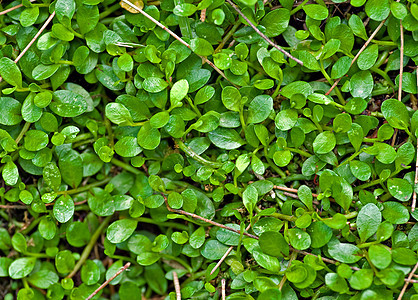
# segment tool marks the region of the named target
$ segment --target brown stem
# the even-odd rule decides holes
[[[415,210],[417,198],[417,194],[415,190],[416,189],[414,189],[412,201],[411,208],[411,212],[414,212]],[[417,154],[416,163],[415,178],[414,182],[416,187],[418,180],[418,139],[417,141]]]
[[[132,263],[128,262],[110,278],[107,280],[98,288],[91,294],[86,299],[86,300],[90,300],[92,298],[101,290],[105,287],[114,279],[129,267],[131,264]]]
[[[226,284],[226,280],[224,279],[221,280],[222,290],[222,294],[221,292],[222,296],[222,300],[225,300],[226,298],[225,288]]]
[[[140,12],[143,15],[158,26],[167,32],[177,40],[185,46],[191,50],[191,46],[176,34],[158,21],[144,11],[140,8],[129,1],[127,0],[120,0],[123,2]],[[210,61],[206,58],[206,57],[198,55],[225,79],[230,82],[223,72]],[[235,87],[237,87],[236,85],[232,83]]]
[[[23,6],[23,4],[18,4],[20,5],[17,5],[8,9],[4,10],[0,12],[0,15],[3,15],[8,13]],[[34,2],[36,0],[30,0],[30,2]]]
[[[407,279],[408,279],[408,281],[406,281],[400,293],[398,298],[396,299],[401,300],[404,294],[405,293],[410,280],[411,280],[414,274],[417,270],[418,266],[418,261],[409,275]]]
[[[293,251],[289,260],[287,269],[289,269],[293,260],[297,258],[297,253],[299,252]],[[283,290],[282,289],[287,279],[286,275],[284,275],[280,282],[278,286],[279,290]]]
[[[190,213],[182,210],[176,209],[171,208],[168,204],[167,198],[164,194],[163,196],[165,200],[167,209],[171,212],[173,212],[184,215],[189,216],[193,218],[198,219],[210,224],[214,225],[218,227],[223,228],[236,233],[241,234],[241,232],[240,231],[235,229],[216,222],[210,220],[200,216],[193,213]],[[242,234],[255,239],[259,239],[259,237],[245,232]]]
[[[296,58],[286,51],[277,45],[272,41],[255,26],[241,11],[231,0],[226,0],[248,24],[249,26],[253,28],[255,32],[259,35],[272,46],[294,61],[303,66],[303,62],[300,60]]]
[[[24,49],[15,60],[14,62],[17,63],[23,56],[28,50],[31,46],[41,34],[52,20],[53,19],[55,15],[55,10],[48,18],[37,33],[36,34]]]
[[[404,34],[403,29],[402,20],[400,20],[400,39],[401,43],[400,48],[400,65],[399,80],[398,99],[400,102],[402,98],[402,87],[403,73],[403,69],[404,51]]]
[[[398,101],[401,101],[402,99],[402,89],[403,73],[403,69],[404,49],[404,38],[403,29],[402,20],[400,20],[400,39],[401,43],[400,48],[400,68],[399,77],[398,96]],[[391,144],[392,148],[395,144],[397,136],[398,130],[397,128],[396,128],[393,135]]]
[[[179,281],[177,273],[174,270],[173,272],[173,278],[175,290],[176,296],[176,300],[181,300],[181,293]]]
[[[373,39],[385,23],[386,19],[379,24],[379,25],[370,36],[368,39],[356,55],[353,59],[350,65],[350,68],[358,58],[362,52],[366,49],[369,44]],[[329,95],[331,92],[337,85],[342,78],[343,77],[341,77],[337,79],[332,86],[325,95]]]

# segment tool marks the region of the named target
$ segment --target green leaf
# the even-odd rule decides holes
[[[369,203],[362,207],[357,217],[357,227],[360,238],[363,242],[376,233],[380,224],[382,220],[382,215],[380,211],[376,205],[372,203]]]
[[[261,19],[260,25],[264,26],[266,29],[266,33],[265,31],[266,36],[270,37],[274,37],[279,35],[285,31],[288,26],[290,18],[290,14],[288,9],[280,8],[273,10],[266,14],[262,20]]]
[[[381,107],[381,110],[385,118],[392,127],[404,130],[409,127],[410,121],[409,114],[405,106],[402,102],[395,99],[389,99],[384,101]]]
[[[173,13],[178,16],[182,17],[186,17],[190,16],[196,12],[197,11],[197,7],[195,5],[188,3],[180,3],[174,7]]]
[[[201,253],[204,258],[211,260],[219,260],[225,253],[228,249],[228,246],[225,245],[216,240],[210,239],[204,245],[201,250]]]
[[[76,6],[75,1],[73,0],[57,0],[56,4],[55,5],[55,10],[57,17],[60,22],[65,24],[69,22],[72,18],[75,12]]]
[[[138,133],[137,138],[138,144],[143,148],[147,150],[152,150],[156,148],[160,144],[161,136],[159,130],[155,128],[151,127],[150,122],[146,122],[141,128]]]
[[[187,95],[189,89],[189,85],[187,81],[188,80],[182,79],[182,80],[175,82],[170,91],[170,98],[171,106],[173,107],[177,107],[181,106],[181,102]]]
[[[384,219],[392,223],[393,224],[402,224],[406,223],[409,219],[409,213],[406,207],[401,204],[397,202],[389,201],[383,203],[384,208],[382,212]]]
[[[8,83],[14,86],[21,87],[22,87],[22,75],[20,71],[15,62],[10,59],[6,57],[2,57],[0,60],[0,74],[3,79]]]
[[[226,86],[222,91],[222,101],[225,107],[230,110],[239,112],[240,108],[241,100],[241,95],[237,88],[230,86]]]
[[[330,255],[330,256],[338,261],[345,263],[354,263],[360,260],[361,258],[361,250],[357,247],[354,245],[347,243],[340,243],[338,240],[334,239],[335,240],[331,240],[328,244],[328,251]]]
[[[248,113],[247,122],[250,123],[259,123],[265,120],[271,113],[273,109],[273,100],[270,96],[264,95],[260,95],[256,97],[250,102],[248,109]]]
[[[250,215],[252,216],[252,215],[254,208],[258,201],[258,193],[256,188],[251,185],[248,185],[244,192],[242,197],[243,199],[243,203]]]
[[[87,104],[84,98],[80,95],[68,90],[60,90],[53,93],[53,100],[49,106],[50,109],[56,114],[63,117],[75,117],[80,115],[87,110]]]
[[[44,132],[39,130],[30,130],[25,134],[24,141],[24,146],[26,150],[31,151],[38,151],[44,148],[48,145],[49,139],[47,133]]]
[[[151,77],[147,78],[143,81],[142,86],[145,91],[152,93],[156,93],[160,92],[164,90],[168,87],[168,83],[162,79],[160,78],[154,77]]]
[[[357,14],[352,14],[350,18],[348,23],[354,34],[359,37],[365,40],[369,39],[368,38],[363,22]]]
[[[190,47],[195,54],[202,56],[208,56],[212,55],[214,51],[212,45],[206,40],[202,38],[193,38],[190,43]]]
[[[114,123],[119,125],[122,126],[129,126],[133,125],[132,117],[128,109],[123,105],[119,103],[110,103],[106,105],[105,112],[107,118]]]
[[[378,45],[374,44],[369,46],[360,54],[360,55],[357,61],[358,67],[362,70],[366,70],[372,68],[375,63],[378,57]]]
[[[132,56],[127,53],[125,53],[119,57],[117,61],[117,64],[119,68],[126,72],[128,72],[132,71],[134,62],[133,61]]]
[[[36,258],[32,257],[22,257],[24,258],[19,258],[13,261],[9,267],[9,276],[14,279],[19,279],[23,278],[27,276],[31,273],[35,266],[36,260]]]
[[[373,78],[370,72],[366,70],[367,71],[360,71],[356,73],[351,77],[350,84],[350,91],[353,97],[357,97],[364,98],[368,97],[371,93],[373,89]]]
[[[378,21],[382,21],[386,19],[389,15],[390,11],[390,7],[389,2],[388,0],[378,1],[380,0],[368,0],[365,6],[365,10],[368,16],[373,20]]]
[[[311,239],[308,233],[298,228],[293,228],[288,230],[288,235],[290,243],[294,248],[300,250],[304,250],[309,248],[311,244]]]
[[[368,250],[368,254],[373,265],[380,269],[383,269],[387,268],[390,264],[392,260],[392,255],[390,250],[385,246],[380,244],[375,244],[377,245],[371,245]]]
[[[368,288],[372,284],[373,280],[374,273],[372,269],[360,269],[362,270],[355,271],[353,275],[350,277],[349,282],[352,288],[359,290],[363,290]]]
[[[96,283],[100,280],[100,269],[98,265],[93,261],[88,259],[81,269],[81,278],[84,283],[88,285],[92,285]]]
[[[56,220],[61,223],[65,223],[71,219],[74,213],[75,209],[74,201],[72,200],[70,196],[66,195],[57,199],[57,200],[54,205],[53,209],[53,213]]]
[[[239,135],[235,130],[231,129],[222,128],[218,128],[213,131],[209,132],[208,136],[211,142],[216,146],[222,149],[230,150],[239,148],[240,147],[245,144],[245,142]]]
[[[296,123],[298,119],[298,114],[296,110],[294,109],[285,109],[287,110],[283,110],[278,113],[275,119],[275,123],[277,128],[284,131],[287,130],[291,129]]]
[[[318,154],[325,154],[333,150],[336,145],[336,140],[335,136],[332,132],[328,131],[327,131],[320,133],[315,139],[313,143],[313,148],[315,153]]]
[[[0,115],[0,124],[9,126],[18,124],[22,121],[21,110],[21,103],[18,101],[12,98],[8,97],[0,97],[0,109],[2,113]]]
[[[117,243],[121,243],[125,241],[132,235],[135,230],[137,226],[138,221],[131,219],[122,219],[116,221],[109,225],[106,232],[106,236],[108,240],[112,243],[116,244]]]
[[[413,192],[411,184],[405,179],[397,178],[389,178],[387,183],[389,192],[393,197],[403,202],[408,201],[412,195]]]
[[[311,18],[315,20],[319,20],[320,21],[326,19],[328,16],[328,9],[325,7],[321,5],[317,4],[308,4],[310,5],[305,5],[304,4],[303,9],[307,15]]]
[[[12,186],[16,184],[19,178],[19,173],[16,164],[11,161],[8,161],[4,166],[2,172],[2,177],[6,184]]]
[[[367,181],[370,178],[371,174],[371,170],[370,166],[366,163],[361,161],[355,160],[351,161],[350,160],[349,166],[350,164],[350,170],[354,176],[358,179],[363,181]]]

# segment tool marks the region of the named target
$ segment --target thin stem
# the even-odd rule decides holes
[[[201,113],[194,104],[190,97],[186,95],[186,97],[185,97],[187,101],[192,108],[195,113],[196,113],[198,117],[201,117],[202,115]]]
[[[223,278],[221,281],[222,288],[221,292],[222,296],[222,300],[225,300],[226,298],[225,285],[226,287],[226,280]]]
[[[299,191],[296,189],[280,186],[275,186],[277,185],[273,186],[273,189],[276,189],[289,192],[296,193]],[[312,193],[312,195],[315,199],[316,198],[319,196],[316,194]]]
[[[403,29],[402,20],[400,20],[400,43],[401,41],[400,50],[400,65],[399,80],[398,99],[400,102],[402,99],[402,89],[403,73],[403,69],[404,51],[404,34]]]
[[[178,257],[162,253],[161,252],[161,256],[166,259],[175,261],[182,265],[189,273],[192,273],[192,269],[190,265],[188,264],[183,260]]]
[[[99,181],[93,183],[85,186],[69,190],[65,191],[60,191],[55,194],[59,195],[67,195],[80,193],[85,192],[91,189],[91,188],[101,186],[108,183],[111,179],[112,178],[106,178],[106,179]]]
[[[293,260],[295,260],[297,257],[298,252],[294,251],[293,251],[291,255],[289,260],[287,269],[289,269]],[[278,286],[279,290],[283,290],[282,289],[287,279],[286,275],[284,275],[280,282]]]
[[[417,195],[417,194],[414,188],[412,201],[411,208],[411,212],[414,212],[416,207]],[[414,182],[416,187],[418,180],[418,139],[417,141],[417,152],[416,163],[415,178]],[[417,71],[417,75],[418,77],[418,73]]]
[[[179,213],[180,214],[189,216],[193,218],[201,220],[205,222],[219,227],[236,233],[241,234],[240,230],[235,229],[216,222],[210,220],[200,216],[193,213],[191,213],[181,210],[172,208],[168,205],[167,198],[164,194],[163,197],[165,198],[166,204],[167,209],[171,212]],[[242,234],[255,239],[260,239],[256,236],[245,232]]]
[[[373,39],[371,42],[378,45],[385,46],[397,46],[397,44],[395,42],[391,41],[387,41],[375,40]]]
[[[114,12],[120,9],[121,6],[120,5],[118,1],[117,3],[106,9],[106,10],[99,14],[99,19],[101,20],[106,17],[113,13]]]
[[[176,300],[181,300],[181,293],[179,281],[177,273],[174,270],[173,272],[173,278],[175,290],[176,296]]]
[[[297,219],[293,216],[291,216],[279,213],[275,213],[271,214],[271,216],[276,218],[291,222],[295,221]]]
[[[19,145],[19,143],[25,134],[28,130],[31,124],[30,122],[26,122],[19,134],[15,141],[17,145],[18,143]]]
[[[8,13],[23,6],[23,4],[18,4],[20,5],[17,5],[8,9],[4,10],[0,12],[0,15],[3,15]],[[30,2],[34,2],[36,0],[30,0]]]
[[[321,72],[329,83],[330,85],[334,86],[335,82],[333,80],[328,74],[324,68],[322,60],[319,60],[320,70]],[[341,105],[345,105],[346,102],[339,89],[335,85],[335,94],[336,94],[338,99],[341,104]]]
[[[66,278],[72,278],[78,271],[82,266],[84,263],[88,258],[97,240],[101,234],[104,229],[106,228],[112,217],[113,216],[109,216],[105,218],[97,229],[93,234],[91,237],[91,239],[84,249],[81,255],[79,260],[72,271],[71,272]]]
[[[28,50],[31,46],[41,34],[52,20],[53,19],[55,15],[55,10],[48,18],[40,29],[28,44],[15,60],[14,62],[17,63],[23,56]]]
[[[385,23],[386,19],[379,24],[369,38],[362,47],[353,59],[350,65],[350,67],[353,65],[360,55],[367,47]],[[343,77],[339,77],[341,78],[337,79],[329,90],[325,95],[329,95],[334,88],[336,87],[339,82]]]
[[[122,161],[118,160],[114,158],[112,158],[111,161],[113,164],[122,168],[127,171],[132,173],[136,175],[139,175],[141,172],[132,166]]]
[[[185,46],[191,50],[191,46],[176,34],[158,21],[144,11],[140,8],[129,1],[127,0],[120,0],[125,3],[131,7],[137,10],[143,15],[158,26],[167,32],[177,40]],[[212,67],[217,72],[225,79],[229,82],[231,82],[229,80],[221,70],[217,67],[209,60],[205,57],[199,55],[202,59]],[[238,86],[232,83],[230,84],[232,84],[236,87]]]
[[[235,23],[234,25],[228,32],[224,37],[221,42],[217,47],[214,52],[215,53],[216,53],[220,52],[228,40],[230,39],[241,24],[241,21],[238,19]]]
[[[175,143],[179,146],[179,148],[189,156],[200,163],[207,166],[214,168],[219,168],[223,165],[222,164],[221,162],[215,162],[207,160],[197,154],[190,148],[184,144],[181,140],[177,139],[175,139]]]
[[[295,8],[294,9],[290,11],[290,15],[293,15],[303,8],[303,6],[310,0],[305,0]]]
[[[128,262],[119,270],[111,277],[107,280],[98,288],[91,294],[86,299],[86,300],[90,300],[91,299],[101,290],[105,287],[114,279],[127,269],[131,264],[132,263]]]
[[[253,30],[272,46],[294,61],[303,66],[303,62],[300,60],[294,57],[289,53],[277,45],[272,41],[255,26],[241,11],[231,0],[226,0],[248,24],[249,26],[253,28]],[[121,0],[124,1],[126,0]]]
[[[212,270],[210,274],[211,275],[216,271],[225,259],[231,252],[233,250],[233,246],[231,246],[225,253],[215,266]]]
[[[395,84],[393,83],[391,79],[386,72],[385,72],[377,67],[374,66],[370,68],[370,70],[378,74],[383,77],[386,81],[390,86],[390,87],[395,88]]]
[[[352,155],[339,165],[340,166],[344,165],[350,162],[351,161],[363,152],[363,150],[361,149],[358,151],[357,151],[354,153]]]
[[[311,157],[313,155],[303,150],[289,147],[286,147],[283,149],[288,150],[292,152],[297,153],[303,156],[307,157]]]
[[[168,221],[162,222],[158,222],[150,218],[143,217],[139,217],[135,219],[141,223],[146,223],[164,227],[175,228],[177,229],[186,231],[189,230],[189,227],[183,224],[172,222],[166,222]]]
[[[381,183],[381,179],[378,179],[371,181],[367,183],[361,185],[354,188],[353,191],[359,191],[364,189]]]

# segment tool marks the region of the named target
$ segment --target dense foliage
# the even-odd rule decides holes
[[[179,276],[182,299],[221,299],[221,279],[226,279],[226,299],[395,299],[418,299],[417,257],[418,241],[415,165],[418,128],[416,65],[418,61],[418,5],[417,1],[367,0],[340,1],[246,0],[195,0],[131,1],[141,12],[124,1],[106,0],[17,1],[0,3],[1,10],[18,7],[0,15],[0,133],[2,186],[0,190],[0,299],[85,299],[128,262],[132,264],[92,298],[101,299],[176,299],[174,279]]]

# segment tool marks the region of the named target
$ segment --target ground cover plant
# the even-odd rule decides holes
[[[0,133],[2,186],[0,192],[0,299],[262,299],[418,299],[418,233],[416,152],[418,128],[417,98],[418,28],[418,1],[365,0],[301,1],[285,0],[165,0],[161,1],[123,0],[21,0],[0,3]]]

